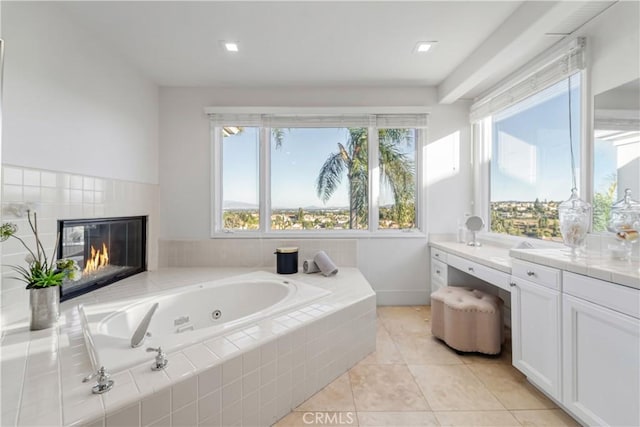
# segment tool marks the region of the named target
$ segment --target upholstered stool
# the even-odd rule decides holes
[[[467,352],[479,352],[487,354],[496,354],[500,353],[503,340],[503,326],[502,309],[503,301],[497,297],[472,288],[447,286],[431,294],[431,331],[434,336],[441,339],[451,347],[457,350]]]

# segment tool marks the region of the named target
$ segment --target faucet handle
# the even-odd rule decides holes
[[[155,362],[152,366],[151,369],[155,371],[163,369],[167,366],[168,360],[165,353],[160,346],[158,348],[154,348],[150,347],[145,350],[148,352],[158,352],[155,358]]]
[[[102,394],[111,390],[114,384],[114,381],[110,379],[111,375],[107,372],[104,366],[101,366],[97,371],[89,375],[83,379],[83,382],[87,382],[96,377],[97,384],[92,387],[92,393],[97,394]]]

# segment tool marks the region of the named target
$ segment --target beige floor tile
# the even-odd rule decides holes
[[[526,427],[543,426],[547,427],[564,426],[578,427],[580,425],[576,421],[563,411],[560,409],[554,409],[550,410],[535,410],[513,411],[511,412],[519,422]]]
[[[419,412],[357,412],[359,427],[406,427],[439,426],[436,418],[432,412],[424,411]]]
[[[332,427],[345,426],[358,427],[358,422],[356,412],[306,412],[294,411],[289,414],[272,426],[275,427],[302,427],[315,426]]]
[[[297,407],[295,411],[355,411],[355,407],[353,397],[350,381],[348,372],[339,377],[323,389]]]
[[[462,410],[505,410],[504,406],[497,400],[485,386],[471,371],[468,365],[410,365],[409,368],[433,411]]]
[[[515,369],[514,367],[502,364],[472,364],[467,366],[485,385],[507,409],[546,409],[557,408],[557,406],[527,381],[525,376]]]
[[[406,363],[410,365],[435,364],[463,364],[462,360],[456,353],[456,352],[441,341],[431,335],[427,335],[412,333],[398,333],[392,337],[396,344]]]
[[[386,329],[392,337],[396,334],[401,333],[413,333],[430,334],[430,306],[384,306],[377,309],[378,317]]]
[[[501,363],[509,365],[513,364],[511,356],[512,354],[511,342],[506,342],[503,346],[500,355],[486,355],[479,353],[463,353],[459,355],[459,356],[463,363],[473,364],[476,363]]]
[[[349,371],[356,408],[360,411],[415,411],[428,410],[430,409],[407,367],[403,365],[358,365]]]
[[[398,350],[395,343],[391,338],[388,332],[380,322],[378,325],[376,340],[376,350],[360,362],[362,364],[404,364],[405,362],[402,356]]]
[[[509,411],[453,411],[451,412],[433,412],[442,427],[454,426],[486,427],[520,426],[520,424]]]

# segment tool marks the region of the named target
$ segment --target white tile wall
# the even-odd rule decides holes
[[[306,239],[302,240],[262,239],[218,239],[196,240],[159,240],[159,267],[274,267],[276,263],[276,257],[274,253],[277,247],[295,246],[299,248],[299,257],[300,271],[304,259],[311,259],[319,250],[324,250],[339,267],[357,267],[358,251],[358,241],[354,239]]]
[[[157,185],[138,183],[44,170],[2,165],[2,193],[1,214],[3,222],[15,222],[19,228],[19,236],[25,237],[28,244],[33,244],[33,239],[25,216],[17,216],[16,211],[27,206],[38,214],[39,230],[47,253],[53,253],[56,237],[58,219],[143,215],[149,216],[148,256],[148,269],[157,269],[157,238],[159,193]],[[28,318],[28,296],[23,283],[10,278],[14,273],[9,269],[2,266],[2,283],[0,289],[0,329],[11,323],[23,320]],[[2,243],[2,265],[24,264],[25,250],[16,239],[10,239]]]

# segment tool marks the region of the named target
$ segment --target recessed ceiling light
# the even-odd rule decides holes
[[[224,48],[229,52],[238,52],[239,50],[238,44],[235,42],[223,42]]]
[[[433,46],[433,45],[437,43],[436,41],[420,41],[415,45],[414,50],[415,53],[425,53],[429,51]]]

